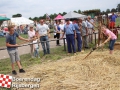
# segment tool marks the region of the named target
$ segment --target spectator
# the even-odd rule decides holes
[[[66,19],[66,24],[64,28],[64,32],[61,38],[63,38],[65,33],[66,33],[67,46],[68,50],[68,56],[71,52],[72,54],[72,50],[73,48],[73,52],[75,56],[76,54],[75,41],[76,36],[76,32],[74,27],[73,24],[71,24],[69,19]],[[71,46],[72,44],[72,49],[71,50]]]
[[[65,24],[63,22],[62,20],[59,26],[60,28],[60,33],[61,31],[60,36],[61,38],[62,36],[63,31],[64,33],[64,28]],[[66,35],[64,35],[64,38],[66,38]],[[66,42],[66,41],[65,40],[65,42]]]
[[[79,20],[79,24],[81,27],[82,39],[83,43],[83,47],[87,49],[88,49],[88,30],[87,25],[85,21],[85,20],[80,18]]]
[[[12,74],[16,75],[18,73],[15,71],[14,64],[16,62],[19,68],[19,72],[22,73],[26,72],[22,69],[22,67],[20,63],[20,56],[19,58],[17,47],[20,45],[16,44],[16,37],[21,40],[27,41],[31,41],[28,39],[23,38],[20,36],[14,31],[14,27],[12,26],[10,26],[8,27],[9,33],[6,37],[6,42],[7,50],[11,60],[12,66],[11,64],[12,68]]]
[[[89,43],[93,43],[93,35],[94,29],[92,28],[94,28],[92,24],[90,23],[94,23],[94,20],[90,18],[92,17],[90,16],[88,16],[86,21],[88,30],[89,37],[89,41],[88,39]]]
[[[78,24],[78,22],[75,18],[75,20],[73,20],[73,24],[76,31],[76,38],[77,42],[78,52],[81,52],[82,44],[81,35],[80,28]]]
[[[117,16],[117,14],[116,16],[113,12],[112,15],[109,17],[110,21],[109,28],[113,28],[112,29],[115,27],[115,23]]]
[[[32,39],[33,36],[35,36],[35,30],[32,28],[35,26],[31,25],[28,27],[30,27],[28,33],[28,38],[31,39]],[[32,59],[34,56],[33,49],[33,45],[30,45],[30,52]],[[32,42],[33,41],[29,42],[32,43]]]
[[[29,28],[29,26],[27,24],[24,29],[24,34],[28,34]],[[34,26],[33,25],[33,27],[34,27]]]
[[[16,31],[19,35],[20,34],[20,30],[19,26],[17,26]]]
[[[49,41],[48,41],[50,37],[50,34],[48,34],[50,31],[49,27],[47,26],[49,25],[44,24],[44,20],[41,19],[40,22],[41,23],[37,25],[37,30],[39,33],[39,35],[41,43],[43,50],[44,55],[49,54],[50,54],[50,48]],[[46,46],[45,47],[45,45],[46,45]]]
[[[23,34],[24,33],[24,29],[23,25],[20,25],[20,34]]]
[[[60,25],[59,27],[60,24],[58,20],[56,23],[55,30],[56,28],[56,38],[59,39],[60,39]],[[56,46],[61,46],[59,40],[56,41]]]
[[[39,51],[39,41],[37,36],[33,36],[33,45],[34,53],[34,57],[36,57],[40,58]]]

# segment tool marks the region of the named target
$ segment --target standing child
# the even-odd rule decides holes
[[[21,63],[20,62],[20,58],[18,52],[18,48],[16,47],[20,46],[16,43],[16,40],[17,38],[21,40],[29,42],[30,41],[32,41],[30,39],[26,39],[18,35],[14,30],[14,26],[9,26],[8,29],[9,32],[7,36],[6,37],[6,44],[7,50],[11,60],[12,72],[12,74],[16,75],[17,73],[15,69],[15,64],[14,66],[15,62],[16,62],[19,68],[19,72],[21,73],[25,73],[25,71],[22,67]]]
[[[39,41],[37,36],[33,36],[33,45],[34,53],[34,57],[36,57],[40,58],[39,53]]]
[[[106,34],[104,35],[108,37],[101,45],[100,43],[100,46],[104,46],[104,44],[108,42],[109,41],[110,41],[109,44],[110,54],[114,53],[113,52],[115,42],[117,38],[117,37],[113,32],[106,28],[106,26],[102,26],[101,29],[102,29],[102,33]]]

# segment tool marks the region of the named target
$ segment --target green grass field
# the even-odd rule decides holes
[[[27,68],[32,66],[36,64],[40,64],[40,63],[48,61],[48,60],[53,61],[58,60],[62,58],[66,57],[66,52],[62,50],[65,48],[62,46],[54,48],[53,48],[50,50],[51,52],[52,53],[45,56],[43,56],[43,52],[41,50],[40,53],[40,58],[31,58],[30,54],[21,55],[21,57],[20,55],[21,61],[23,68]],[[0,73],[5,74],[11,73],[11,63],[9,58],[5,59],[0,60]],[[16,69],[18,72],[18,68],[16,65]]]
[[[0,37],[0,47],[5,47],[6,45],[5,46],[6,42],[5,44],[6,38],[4,37]],[[21,34],[20,36],[25,37],[23,38],[28,38],[27,34]],[[23,42],[24,41],[22,41],[18,39],[17,40],[18,45],[19,44]]]

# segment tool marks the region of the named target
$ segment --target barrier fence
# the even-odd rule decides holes
[[[97,40],[97,34],[99,33],[93,33],[93,34],[89,34],[89,35],[93,35],[94,34],[94,39],[95,44],[96,46]],[[47,42],[50,42],[60,40],[62,40],[62,39],[54,39],[52,40],[51,40],[39,42],[40,43],[45,42],[43,43]],[[35,43],[29,43],[27,44],[23,44],[17,47],[29,46],[27,45],[37,44]],[[63,44],[64,48],[64,51],[66,51],[66,46],[65,39],[67,38],[63,38],[63,43],[64,45]],[[8,49],[6,48],[0,48],[0,51]]]
[[[96,32],[92,34],[89,34],[89,37],[91,35],[95,36],[93,38],[95,47],[97,43],[98,35],[97,37],[98,32]],[[43,43],[47,42],[50,42],[59,40],[63,40],[61,39],[53,39],[53,40],[38,42],[40,43],[45,42]],[[27,43],[29,44],[24,44],[17,47],[29,46],[27,45],[37,44],[35,43]],[[65,52],[66,50],[66,46],[65,39],[67,38],[63,38],[64,50]],[[8,49],[6,48],[0,48],[0,51]],[[52,33],[52,32],[51,31],[51,33]]]

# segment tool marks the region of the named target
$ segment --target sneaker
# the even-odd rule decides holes
[[[75,52],[74,55],[77,55]]]
[[[22,69],[19,69],[20,74],[21,73],[25,73],[26,72]]]
[[[67,53],[68,57],[70,54],[71,53]]]
[[[12,74],[17,75],[17,73],[14,69],[12,72]]]

